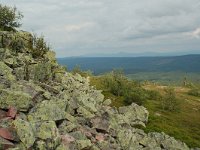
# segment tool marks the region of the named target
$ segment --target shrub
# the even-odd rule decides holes
[[[118,96],[122,96],[125,89],[126,88],[127,80],[124,75],[122,70],[117,69],[115,70],[111,71],[113,72],[107,73],[104,77],[104,84],[105,86],[113,95]]]
[[[193,88],[195,89],[190,89],[192,90],[188,91],[188,94],[193,96],[200,97],[200,90],[196,88]]]
[[[22,12],[17,11],[17,8],[15,7],[11,8],[13,7],[3,6],[1,3],[0,6],[0,29],[2,30],[9,31],[13,30],[12,31],[16,30],[14,29],[17,28],[21,26],[21,23],[19,22],[23,17],[24,16],[20,13]]]
[[[94,73],[90,70],[85,71],[81,70],[81,69],[80,65],[76,65],[72,70],[72,72],[71,70],[72,74],[76,74],[77,73],[84,77],[92,76],[93,74]]]
[[[148,95],[148,99],[151,100],[160,100],[162,96],[161,95],[158,91],[150,90],[148,90],[146,91]]]
[[[32,54],[34,58],[43,57],[43,56],[46,52],[50,50],[50,47],[49,46],[44,39],[44,36],[37,37],[36,35],[33,35],[33,41]]]
[[[179,105],[178,100],[176,97],[175,90],[173,88],[169,87],[170,88],[165,89],[165,95],[162,97],[161,102],[161,103],[163,110],[174,111],[178,110],[179,109]]]
[[[146,92],[147,91],[143,89],[138,87],[139,88],[133,88],[129,90],[129,91],[125,93],[124,98],[124,102],[128,105],[132,104],[133,102],[139,105],[145,104],[144,103],[148,96]]]

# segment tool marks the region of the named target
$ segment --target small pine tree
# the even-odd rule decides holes
[[[178,100],[176,97],[176,94],[174,88],[170,87],[166,89],[165,90],[165,95],[162,97],[161,102],[161,103],[163,110],[174,111],[178,110],[179,109],[179,105]]]
[[[21,23],[19,21],[23,18],[23,14],[22,16],[21,12],[18,11],[16,7],[11,7],[5,6],[1,4],[0,5],[0,30],[9,31],[15,31],[15,28],[19,28],[21,25]]]
[[[34,33],[33,37],[33,41],[32,54],[34,58],[38,58],[43,57],[44,54],[50,50],[50,48],[46,41],[44,40],[44,36],[37,37]]]

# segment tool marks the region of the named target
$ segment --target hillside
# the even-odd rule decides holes
[[[95,57],[97,58],[89,57],[88,58],[84,57],[82,57],[59,58],[57,59],[60,64],[68,67],[69,70],[73,69],[76,65],[80,65],[81,69],[86,70],[90,70],[94,71],[94,74],[100,74],[111,71],[115,68],[123,68],[124,72],[127,74],[132,74],[140,72],[174,72],[172,71],[186,72],[199,73],[200,71],[200,55],[196,54],[196,55],[173,56],[165,57],[109,57]]]
[[[175,98],[174,99],[174,103],[175,109],[171,110],[163,109],[163,101],[166,97],[166,90],[170,88],[169,86],[157,85],[149,82],[141,84],[136,83],[136,85],[134,80],[128,81],[123,78],[117,78],[115,83],[115,80],[110,73],[110,75],[106,75],[96,76],[90,76],[91,84],[97,88],[97,89],[102,90],[105,97],[112,100],[112,106],[119,107],[127,105],[127,102],[131,101],[132,102],[139,103],[146,107],[149,112],[149,120],[146,127],[143,129],[147,132],[151,131],[152,132],[159,132],[163,131],[171,136],[172,136],[185,142],[192,147],[200,147],[200,129],[199,131],[200,123],[200,94],[196,93],[191,95],[191,91],[197,91],[190,87],[180,86],[173,86]],[[165,105],[169,106],[173,104],[173,100],[172,103],[168,103]],[[123,92],[118,95],[115,91]],[[200,93],[200,88],[196,87],[198,91]],[[170,102],[170,99],[166,100]],[[112,83],[113,85],[109,84],[108,83]],[[119,85],[116,84],[119,83]],[[131,95],[131,97],[128,96]]]
[[[89,85],[89,79],[82,77],[78,74],[74,75],[65,71],[56,61],[54,52],[50,51],[45,45],[44,41],[39,38],[33,39],[33,36],[27,32],[13,32],[1,31],[0,56],[0,145],[0,149],[18,150],[25,150],[29,149],[38,150],[100,150],[112,150],[121,149],[126,150],[128,149],[133,150],[146,149],[153,150],[157,149],[174,150],[189,150],[190,148],[184,143],[169,136],[164,133],[151,132],[147,133],[136,127],[145,127],[148,120],[149,113],[147,109],[134,103],[128,106],[119,107],[118,109],[110,107],[110,100],[104,98],[100,91]],[[38,39],[42,43],[42,47],[37,43]],[[31,41],[36,40],[36,42]]]

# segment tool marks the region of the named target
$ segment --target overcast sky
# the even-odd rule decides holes
[[[177,51],[191,53],[194,51],[200,51],[200,0],[1,0],[1,3],[12,6],[16,6],[24,15],[22,29],[36,33],[39,35],[42,34],[46,37],[46,39],[57,53],[57,57],[71,56],[75,56],[93,53],[112,53],[125,52],[129,53],[152,52],[164,52],[162,53]]]

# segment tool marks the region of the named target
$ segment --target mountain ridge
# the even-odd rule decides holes
[[[122,68],[126,74],[128,74],[140,72],[161,71],[162,72],[177,71],[190,72],[200,72],[200,54],[187,54],[189,55],[173,56],[157,56],[147,57],[149,56],[143,57],[91,57],[75,57],[57,58],[58,62],[62,65],[66,65],[69,69],[69,70],[73,69],[76,65],[80,65],[81,69],[86,70],[90,70],[94,71],[95,74],[99,74],[107,72],[117,68]]]

